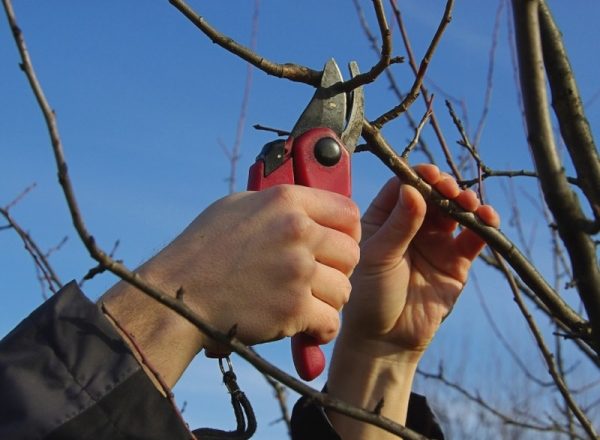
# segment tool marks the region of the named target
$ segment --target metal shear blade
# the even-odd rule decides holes
[[[339,68],[334,59],[329,59],[324,68],[320,86],[316,91],[313,97],[293,128],[291,135],[294,139],[312,128],[321,127],[327,127],[334,131],[341,139],[349,153],[353,152],[361,132],[364,109],[364,103],[362,86],[356,89],[351,94],[350,112],[348,109],[348,95],[344,93],[335,93],[331,87],[343,81],[343,77]],[[354,62],[350,62],[349,67],[352,78],[358,74],[358,65]]]

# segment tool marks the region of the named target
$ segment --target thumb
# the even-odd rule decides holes
[[[424,199],[416,189],[403,183],[400,187],[396,204],[385,221],[375,234],[366,241],[361,251],[361,260],[372,259],[371,263],[401,259],[406,252],[408,247],[423,223],[427,207]]]

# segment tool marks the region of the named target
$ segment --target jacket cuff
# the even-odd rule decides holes
[[[321,440],[341,440],[341,438],[334,429],[326,413],[322,407],[316,404],[306,397],[302,397],[294,406],[292,414],[292,440],[308,439]],[[406,427],[423,435],[433,439],[444,440],[444,435],[440,425],[434,413],[430,407],[425,397],[411,392],[408,409]]]

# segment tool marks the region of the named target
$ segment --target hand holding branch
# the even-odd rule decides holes
[[[352,277],[353,291],[350,301],[344,309],[342,330],[336,345],[331,365],[328,387],[331,394],[359,406],[374,408],[384,398],[381,414],[404,424],[414,374],[418,363],[444,318],[449,314],[465,284],[472,263],[486,243],[470,229],[464,229],[456,233],[458,223],[434,205],[429,205],[417,190],[394,177],[384,186],[363,217],[362,222],[361,260]],[[415,168],[421,177],[447,198],[453,201],[491,227],[499,227],[499,216],[490,205],[480,205],[474,191],[460,190],[455,180],[432,165],[422,165]],[[372,426],[360,423],[331,411],[330,415],[336,428],[343,438],[383,438],[384,433]]]

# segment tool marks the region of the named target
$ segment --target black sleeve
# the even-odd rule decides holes
[[[342,440],[331,424],[328,417],[323,408],[313,403],[304,396],[294,406],[292,414],[292,440]],[[412,393],[410,397],[407,418],[406,426],[411,429],[429,438],[440,440],[444,440],[444,436],[440,426],[433,412],[429,406],[424,396]]]
[[[76,283],[71,283],[35,310],[0,342],[0,438],[5,440],[20,439],[92,439],[96,440],[143,439],[190,439],[190,433],[171,402],[160,394],[113,327],[98,308],[82,294]]]

